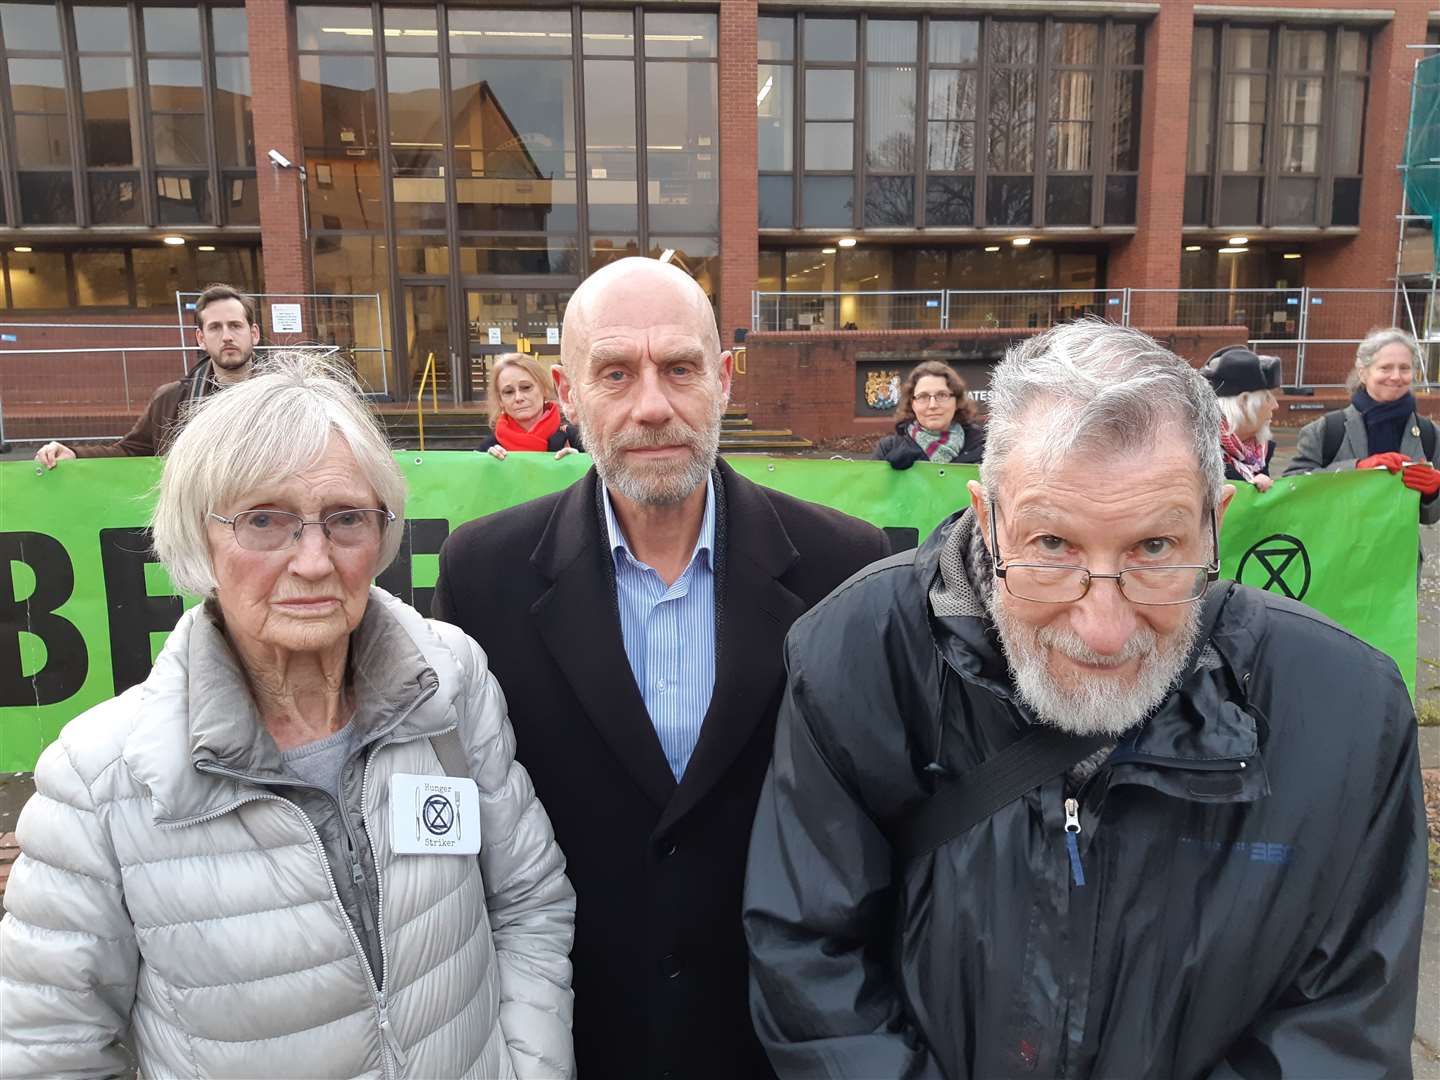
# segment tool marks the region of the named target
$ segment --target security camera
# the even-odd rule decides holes
[[[291,167],[292,162],[276,149],[269,149],[268,156],[272,163],[276,166],[283,169]]]

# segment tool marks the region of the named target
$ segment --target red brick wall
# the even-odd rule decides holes
[[[737,375],[732,392],[732,404],[746,409],[757,428],[788,428],[812,441],[850,435],[886,434],[895,423],[888,417],[856,417],[856,359],[876,359],[891,353],[897,362],[909,363],[927,358],[926,353],[970,353],[977,359],[998,359],[1009,345],[1040,331],[1035,330],[985,330],[858,332],[768,332],[749,335],[744,375]],[[1150,327],[1145,330],[1197,366],[1222,345],[1235,342],[1235,328],[1223,327]]]
[[[1136,213],[1137,234],[1112,245],[1106,277],[1108,287],[1141,287],[1168,289],[1179,287],[1187,140],[1193,20],[1193,3],[1188,0],[1167,0],[1145,34],[1140,154],[1140,177]],[[1175,300],[1168,297],[1154,314],[1167,322],[1175,319]]]
[[[305,243],[301,184],[298,168],[282,170],[271,165],[266,154],[273,147],[298,166],[303,160],[297,88],[298,77],[292,12],[288,0],[245,0],[249,32],[254,132],[258,163],[259,202],[265,282],[267,293],[302,293],[311,291],[309,261]]]
[[[757,60],[757,0],[723,0],[719,16],[719,92],[721,220],[720,330],[723,347],[732,344],[734,329],[750,327],[751,296],[758,273],[758,208],[757,174],[758,162],[755,72]]]

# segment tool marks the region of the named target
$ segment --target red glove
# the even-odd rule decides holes
[[[1440,492],[1440,472],[1428,464],[1416,464],[1401,470],[1401,477],[1403,485],[1420,493],[1422,497],[1429,498]]]
[[[1357,462],[1355,468],[1360,469],[1368,469],[1380,467],[1384,467],[1393,473],[1400,472],[1409,460],[1400,452],[1388,452],[1371,455]]]

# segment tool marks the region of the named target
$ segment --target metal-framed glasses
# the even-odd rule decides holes
[[[388,510],[375,508],[337,510],[317,520],[307,520],[295,513],[265,509],[243,511],[229,518],[211,512],[210,517],[231,527],[238,545],[245,550],[270,552],[284,549],[298,543],[306,526],[319,526],[328,540],[338,548],[357,548],[378,542],[386,526],[395,520],[395,515]]]
[[[1183,564],[1125,568],[1114,574],[1095,574],[1080,566],[1045,563],[1006,563],[999,551],[996,524],[999,506],[992,501],[989,522],[991,549],[995,556],[994,576],[1003,581],[1007,592],[1020,599],[1044,603],[1066,603],[1078,601],[1086,595],[1094,580],[1114,580],[1126,599],[1139,605],[1164,606],[1194,602],[1203,596],[1209,584],[1219,578],[1217,517],[1213,509],[1209,513],[1215,562],[1207,565]]]
[[[915,394],[912,399],[915,402],[923,405],[932,403],[942,405],[948,404],[955,399],[955,395],[949,391],[938,391],[940,392]]]

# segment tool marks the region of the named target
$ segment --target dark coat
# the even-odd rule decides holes
[[[568,446],[585,453],[578,426],[563,421],[558,429],[547,440],[546,452],[554,453]],[[478,452],[486,452],[493,447],[499,445],[499,439],[492,433],[476,448]]]
[[[458,624],[481,643],[508,701],[520,761],[528,770],[556,831],[577,896],[577,931],[573,952],[577,1072],[584,1078],[747,1080],[772,1074],[753,1031],[747,1004],[747,956],[739,917],[749,829],[772,747],[775,717],[783,689],[782,642],[791,623],[855,570],[889,552],[883,532],[845,515],[757,486],[721,462],[717,468],[717,660],[714,693],[695,751],[678,786],[667,763],[623,649],[611,560],[593,470],[566,490],[464,525],[444,545],[434,603],[436,617]]]
[[[905,564],[899,556],[865,570],[796,624],[785,646],[789,677],[772,767],[756,816],[745,902],[757,1028],[781,1077],[991,1078],[1015,1075],[1128,1078],[1409,1076],[1426,884],[1425,826],[1414,713],[1394,662],[1299,603],[1225,582],[1217,621],[1186,675],[1145,726],[1125,739],[1078,792],[1082,884],[1074,884],[1067,854],[1063,775],[1041,785],[896,874],[885,828],[932,791],[935,768],[960,776],[1028,729],[988,618],[972,598],[970,615],[931,617],[927,599],[942,549],[938,532]]]
[[[908,433],[909,421],[897,423],[895,434],[884,437],[877,445],[871,459],[888,461],[897,470],[907,469],[915,463],[929,460],[923,449]],[[985,429],[978,425],[964,424],[965,440],[961,453],[953,460],[957,464],[978,464],[983,454],[985,439]]]

